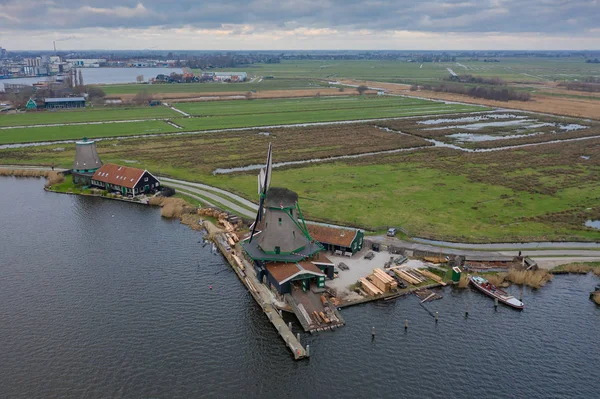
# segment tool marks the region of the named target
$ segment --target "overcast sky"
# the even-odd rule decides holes
[[[600,49],[600,0],[445,0],[441,1],[399,0],[219,0],[209,1],[187,0],[0,0],[0,46],[12,50],[52,49],[52,41],[57,40],[57,49],[157,49],[206,50],[337,49],[533,49],[537,50],[560,49]]]

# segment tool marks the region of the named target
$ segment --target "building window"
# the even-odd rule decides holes
[[[281,226],[282,224],[282,218],[279,218],[278,221],[278,225]]]
[[[148,182],[148,177],[145,177],[144,180],[144,182]]]
[[[276,254],[280,254],[280,247],[278,246],[275,247],[275,252]]]

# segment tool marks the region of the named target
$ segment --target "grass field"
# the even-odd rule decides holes
[[[251,127],[257,126],[366,119],[438,114],[462,112],[482,111],[488,108],[456,104],[451,104],[398,97],[370,97],[349,96],[330,98],[313,98],[289,100],[235,100],[227,101],[177,104],[177,107],[202,117],[172,119],[173,122],[183,127],[183,131],[188,131]],[[39,127],[0,130],[0,144],[56,140],[79,138],[85,136],[89,138],[110,137],[144,134],[152,134],[181,131],[162,121],[147,121],[145,122],[117,123],[98,125]],[[87,112],[92,118],[98,111],[101,117],[107,114],[100,111],[91,110]],[[87,111],[81,111],[82,119]],[[165,107],[152,107],[161,108],[175,112]]]
[[[317,78],[333,80],[340,78],[348,78],[388,82],[411,83],[416,81],[423,82],[448,77],[447,67],[459,74],[471,74],[477,76],[498,77],[507,81],[520,82],[533,82],[545,80],[571,80],[600,75],[600,64],[587,64],[584,59],[577,57],[567,57],[558,59],[544,58],[521,58],[499,58],[500,62],[496,63],[489,63],[459,59],[455,62],[439,63],[425,63],[398,61],[382,61],[376,60],[354,61],[350,60],[336,61],[327,60],[323,61],[284,61],[279,64],[258,64],[243,68],[250,75],[290,79],[309,78]]]
[[[172,84],[136,84],[106,85],[102,87],[107,95],[135,94],[144,90],[151,94],[164,93],[200,93],[233,92],[244,92],[260,90],[283,90],[306,89],[315,89],[317,92],[319,88],[328,87],[327,84],[309,77],[294,79],[279,78],[275,79],[263,79],[260,83],[258,80],[238,83],[194,83]]]
[[[5,126],[14,126],[69,123],[107,121],[162,118],[169,118],[181,116],[182,115],[167,107],[161,106],[153,107],[100,107],[69,110],[43,111],[28,112],[19,114],[0,114],[0,127]]]
[[[600,75],[600,64],[586,64],[582,58],[573,57],[557,59],[535,58],[500,58],[498,63],[458,59],[457,62],[429,63],[375,60],[315,60],[283,61],[278,64],[258,64],[235,68],[229,70],[245,70],[254,81],[232,84],[215,83],[169,84],[146,85],[132,84],[102,86],[108,95],[131,94],[146,90],[150,93],[186,93],[255,91],[270,90],[317,89],[328,86],[326,80],[333,81],[342,78],[402,83],[424,83],[448,77],[447,67],[459,74],[468,74],[485,77],[498,77],[510,82],[519,82],[532,83],[545,81],[582,79],[586,77]],[[259,82],[260,78],[266,76],[274,77]],[[194,70],[196,74],[202,70]],[[229,69],[219,69],[225,71]]]
[[[457,241],[486,242],[506,242],[522,240],[600,240],[600,231],[585,227],[585,220],[600,220],[600,138],[585,141],[543,145],[488,153],[466,153],[447,148],[434,148],[274,169],[273,185],[283,185],[300,193],[302,210],[308,218],[355,226],[375,231],[382,231],[388,226],[403,226],[414,236]],[[274,162],[290,161],[425,145],[421,138],[389,132],[364,124],[270,129],[267,137],[258,130],[197,135],[100,141],[97,149],[104,161],[128,164],[186,180],[199,181],[236,192],[252,200],[256,199],[256,171],[226,175],[212,175],[214,169],[264,163],[266,147],[270,141],[274,146]],[[69,167],[74,155],[73,146],[63,145],[0,151],[0,164],[54,164]]]
[[[141,122],[118,122],[107,124],[62,126],[40,127],[20,128],[0,130],[0,144],[8,144],[47,141],[79,139],[83,137],[96,138],[123,136],[128,136],[142,134],[153,134],[173,132],[179,130],[172,126],[162,121],[143,121]]]

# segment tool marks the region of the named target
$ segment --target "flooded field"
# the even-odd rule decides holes
[[[486,114],[406,121],[387,121],[381,124],[381,127],[435,141],[440,146],[447,146],[451,148],[468,150],[504,148],[531,144],[552,142],[600,135],[600,124],[594,121],[560,117],[539,114],[500,111]]]

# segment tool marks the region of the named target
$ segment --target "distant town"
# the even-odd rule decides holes
[[[597,63],[600,56],[600,51],[436,51],[281,51],[259,52],[255,51],[217,52],[199,52],[189,51],[169,52],[153,50],[141,51],[87,51],[83,52],[57,51],[54,45],[54,51],[10,51],[0,46],[0,79],[52,76],[67,73],[73,68],[182,68],[186,67],[199,69],[230,68],[249,66],[255,64],[277,64],[282,61],[295,60],[392,60],[408,62],[454,62],[458,58],[483,62],[501,62],[502,58],[526,58],[531,57],[551,58],[580,57],[582,62]]]

